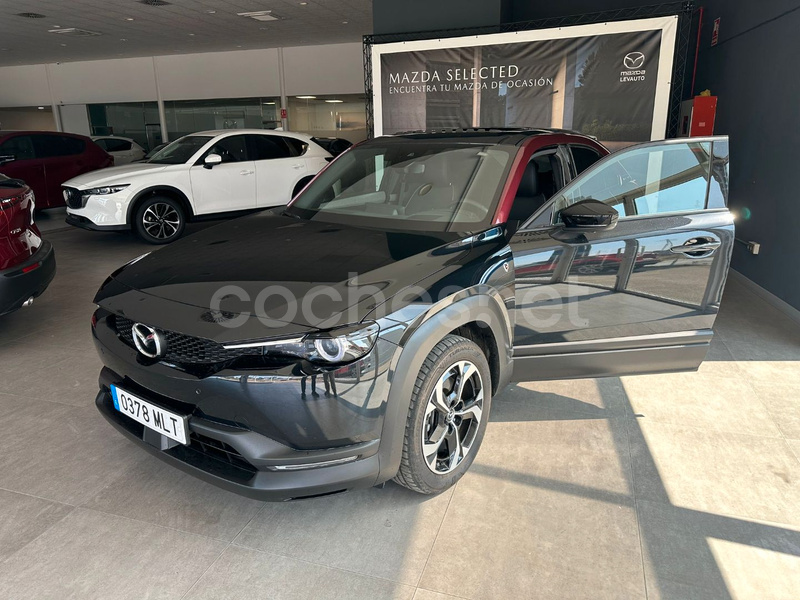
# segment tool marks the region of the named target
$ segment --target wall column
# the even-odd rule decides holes
[[[56,130],[60,132],[63,131],[60,110],[52,89],[50,70],[50,64],[45,64],[45,71],[48,89],[50,98],[53,117],[55,122]]]
[[[288,100],[286,92],[283,48],[278,48],[278,62],[279,74],[280,96],[281,113],[282,115],[285,109],[288,116]],[[284,131],[289,131],[288,122],[288,118],[281,117],[281,126]]]
[[[153,65],[153,69],[156,93],[157,97],[157,104],[159,116],[159,121],[161,130],[162,142],[163,143],[169,142],[169,133],[167,129],[167,122],[164,104],[159,85],[158,70],[156,57],[152,57]]]

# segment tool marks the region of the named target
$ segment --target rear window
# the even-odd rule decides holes
[[[131,142],[126,140],[109,138],[103,138],[96,141],[102,148],[109,152],[114,152],[129,151],[132,146]]]
[[[263,160],[286,158],[297,155],[292,146],[287,143],[288,139],[283,137],[267,135],[250,135],[248,137],[251,143],[251,159],[256,161]]]
[[[293,151],[293,156],[302,156],[306,151],[308,147],[307,143],[301,140],[294,138],[287,137],[283,138],[285,141]]]
[[[83,139],[66,136],[46,134],[32,136],[35,153],[37,158],[45,158],[76,155],[84,153],[86,145]]]

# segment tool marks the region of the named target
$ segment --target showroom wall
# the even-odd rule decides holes
[[[35,106],[31,107],[21,107],[0,109],[0,130],[26,130],[43,131],[52,130],[55,126],[52,110],[49,105],[40,107]]]
[[[754,3],[744,0],[706,0],[700,49],[696,90],[710,89],[719,98],[716,132],[729,134],[731,139],[731,205],[741,215],[737,221],[737,239],[760,242],[760,255],[751,255],[743,244],[737,244],[734,256],[734,268],[793,307],[800,309],[800,252],[797,241],[800,228],[800,211],[798,205],[796,150],[800,145],[800,82],[797,77],[798,42],[797,33],[800,29],[800,6],[796,0],[776,0],[766,3]],[[711,48],[711,29],[715,18],[720,18],[719,43]]]
[[[363,64],[361,43],[328,45],[102,60],[0,68],[0,107],[11,107],[54,104],[59,106],[63,130],[88,134],[87,105],[145,102],[251,98],[280,98],[282,92],[286,95],[328,95],[363,94]],[[280,75],[281,62],[284,68],[283,87]],[[289,114],[289,126],[291,130],[293,115]]]

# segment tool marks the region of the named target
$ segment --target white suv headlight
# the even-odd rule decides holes
[[[102,195],[109,195],[117,193],[127,188],[131,184],[119,184],[121,185],[108,186],[93,188],[81,191],[81,196]]]

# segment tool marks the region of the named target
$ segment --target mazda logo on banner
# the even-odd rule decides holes
[[[628,69],[638,69],[642,67],[646,58],[642,52],[629,52],[624,58],[624,66]]]

